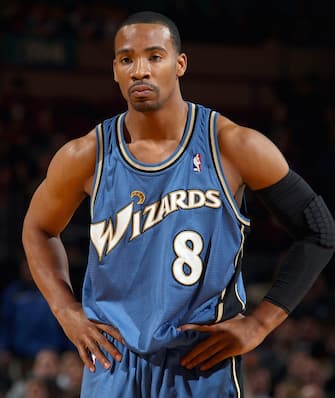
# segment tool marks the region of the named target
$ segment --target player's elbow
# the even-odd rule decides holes
[[[323,200],[321,196],[315,196],[305,209],[304,213],[307,224],[314,241],[319,245],[334,252],[335,250],[335,222],[333,217]]]
[[[31,247],[41,240],[41,238],[42,238],[47,235],[45,231],[40,227],[36,219],[30,214],[29,209],[24,219],[22,228],[21,237],[22,242],[24,250],[27,252]]]
[[[32,241],[34,233],[34,229],[33,224],[29,216],[29,213],[27,213],[23,221],[21,236],[21,238],[24,250],[26,251],[29,246],[31,241]]]

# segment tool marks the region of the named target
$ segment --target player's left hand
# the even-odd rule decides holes
[[[180,331],[194,330],[206,333],[210,335],[210,337],[198,344],[185,356],[181,359],[181,364],[190,370],[199,365],[201,371],[207,370],[218,364],[224,360],[230,357],[243,354],[252,350],[258,346],[265,338],[268,332],[258,320],[252,316],[237,315],[237,316],[224,322],[208,325],[186,324],[179,327]]]

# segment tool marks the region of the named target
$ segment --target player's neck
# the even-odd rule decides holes
[[[148,139],[155,140],[180,140],[184,130],[187,118],[188,106],[186,102],[182,99],[179,101],[174,101],[173,103],[164,105],[161,109],[150,112],[140,112],[130,109],[126,117],[125,121],[127,136],[127,141],[134,142],[138,140]]]

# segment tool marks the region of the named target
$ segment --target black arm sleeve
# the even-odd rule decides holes
[[[315,193],[307,183],[297,174],[290,169],[288,173],[282,180],[271,186],[254,192],[280,223],[295,240],[286,257],[283,261],[270,291],[266,294],[265,299],[281,307],[288,312],[292,311],[299,303],[332,257],[335,247],[335,222],[322,198]]]

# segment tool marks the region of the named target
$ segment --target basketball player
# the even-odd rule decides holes
[[[291,170],[277,147],[260,133],[236,124],[216,112],[182,99],[179,81],[186,71],[187,57],[181,51],[179,33],[174,23],[160,14],[144,12],[129,17],[118,29],[115,40],[114,76],[127,103],[127,112],[106,120],[86,135],[68,143],[58,151],[51,162],[45,179],[34,194],[24,222],[23,241],[33,276],[67,335],[76,346],[85,365],[81,397],[138,397],[243,397],[241,374],[241,355],[257,347],[272,330],[282,323],[308,290],[333,254],[335,237],[334,222],[324,202],[301,177]],[[245,185],[254,191],[296,239],[271,289],[253,312],[245,316],[246,297],[241,274],[241,263],[246,230],[251,222],[239,209]],[[91,196],[90,250],[81,303],[76,302],[70,283],[66,253],[60,235],[87,194]]]

